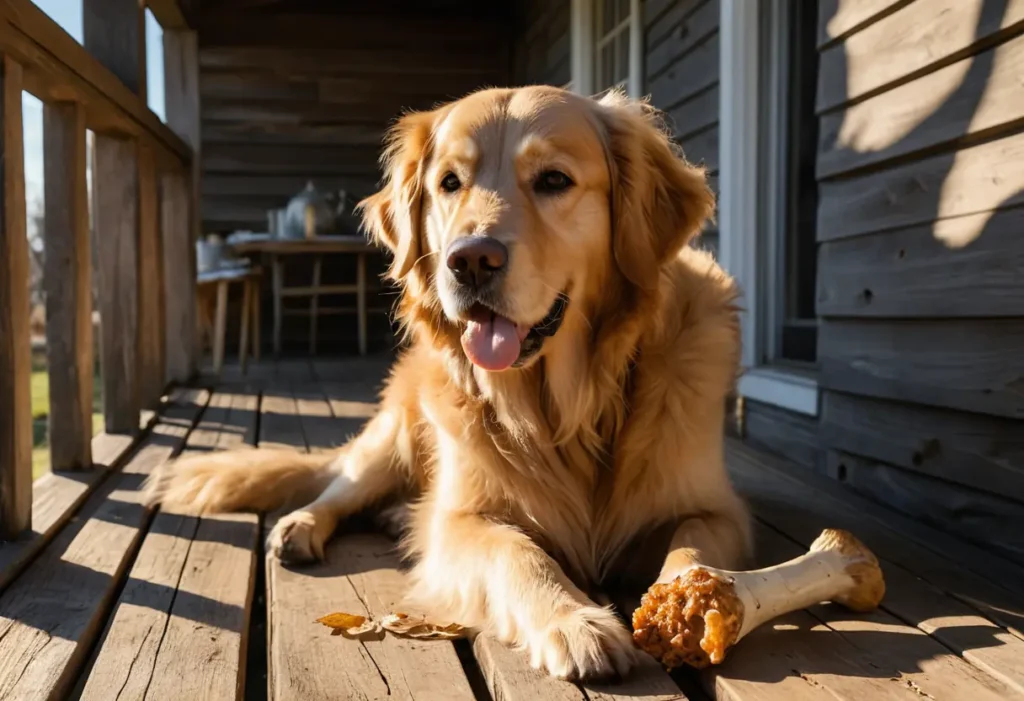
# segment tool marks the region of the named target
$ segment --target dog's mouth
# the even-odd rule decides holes
[[[466,326],[461,338],[463,349],[470,361],[482,369],[495,372],[522,366],[540,351],[545,340],[555,335],[560,327],[569,301],[566,293],[559,293],[545,317],[538,323],[530,327],[518,324],[481,303],[475,303],[469,310]]]

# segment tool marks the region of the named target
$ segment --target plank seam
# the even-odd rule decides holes
[[[843,110],[913,81],[964,59],[994,48],[1024,33],[1024,20],[980,38],[971,45],[882,85],[878,86],[845,101],[824,106],[816,106],[815,114],[819,116]]]
[[[869,27],[879,21],[897,12],[916,0],[898,0],[875,15],[873,15],[852,26],[840,34],[834,37],[830,37],[824,42],[818,42],[817,47],[819,52],[823,51],[834,46],[838,43],[846,40],[851,36]]]
[[[678,67],[678,64],[683,61],[693,53],[704,46],[715,36],[719,33],[719,28],[716,27],[700,37],[689,47],[677,55],[673,56],[667,61],[665,66],[660,69],[656,72],[645,75],[645,83],[650,83],[659,78],[672,69]]]

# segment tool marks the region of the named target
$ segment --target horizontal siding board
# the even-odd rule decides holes
[[[205,99],[281,100],[349,104],[355,95],[363,102],[373,99],[399,105],[414,97],[431,100],[445,94],[459,95],[478,86],[479,80],[476,76],[455,73],[435,75],[426,80],[420,75],[395,75],[384,81],[373,75],[299,76],[263,70],[239,70],[223,71],[206,69],[200,75],[200,96]]]
[[[222,47],[249,46],[292,48],[333,48],[341,46],[346,48],[376,50],[401,49],[412,46],[427,47],[431,45],[444,46],[445,50],[463,47],[473,49],[498,43],[505,39],[500,26],[492,20],[468,18],[457,16],[432,18],[428,16],[414,17],[405,12],[398,23],[394,17],[381,14],[356,13],[312,14],[274,12],[268,13],[229,11],[208,11],[203,14],[200,36],[201,45]]]
[[[201,124],[202,137],[205,144],[225,143],[275,144],[280,145],[340,145],[378,146],[382,144],[385,131],[385,122],[338,124],[290,124],[242,121],[234,122],[209,121]]]
[[[819,455],[818,423],[816,418],[792,412],[767,404],[745,399],[743,406],[743,415],[744,437],[754,444],[772,451],[805,468],[816,470]]]
[[[862,98],[901,81],[909,80],[927,70],[971,53],[979,47],[1024,28],[1024,0],[1007,0],[1003,2],[990,2],[986,0],[929,0],[910,3],[821,53],[816,109],[820,112],[834,109],[854,99]]]
[[[203,166],[206,172],[289,174],[314,176],[325,175],[359,175],[376,176],[379,148],[372,146],[285,146],[242,144],[204,144],[202,155]]]
[[[297,48],[285,49],[261,47],[208,47],[199,49],[200,69],[277,71],[294,77],[338,75],[413,75],[457,74],[478,76],[482,80],[502,75],[506,56],[493,46],[467,50],[411,49],[317,49]]]
[[[676,0],[667,7],[665,12],[655,17],[649,15],[648,8],[650,2],[643,3],[644,25],[644,46],[649,49],[654,47],[669,36],[674,34],[682,22],[697,9],[701,7],[707,0]]]
[[[679,143],[688,161],[705,166],[709,172],[717,172],[719,164],[719,130],[717,125],[701,133],[689,137]]]
[[[827,391],[822,395],[821,434],[822,444],[832,449],[887,463],[908,470],[1024,502],[1024,434],[1018,421],[875,399],[849,394]]]
[[[816,309],[819,316],[919,318],[980,317],[1019,317],[1024,315],[1024,207],[948,220],[912,228],[823,243],[819,249]],[[952,246],[947,241],[965,238],[964,231],[985,231],[965,246]]]
[[[355,123],[360,124],[376,124],[383,127],[407,109],[429,109],[434,103],[433,99],[409,97],[402,102],[394,101],[377,101],[368,96],[353,95],[349,104],[301,101],[216,99],[204,100],[201,109],[201,119],[205,122],[233,122],[290,125],[325,125]]]
[[[666,110],[719,82],[719,37],[717,31],[707,40],[695,48],[669,69],[653,80],[649,81],[647,88],[654,106],[660,109]]]
[[[266,197],[286,201],[301,191],[309,178],[303,175],[275,175],[267,176],[247,174],[210,174],[202,180],[202,193],[204,197],[213,196]],[[343,189],[357,196],[369,194],[376,188],[371,186],[369,190],[359,190],[369,181],[364,177],[326,176],[315,179],[315,184],[319,190],[324,191]]]
[[[971,135],[990,134],[1015,128],[1024,123],[1024,82],[1019,78],[1024,72],[1024,36],[1020,36],[983,53],[974,55],[840,111],[823,115],[820,122],[820,144],[817,165],[818,176],[824,178],[935,148],[949,146]]]
[[[829,468],[842,473],[846,484],[867,497],[891,507],[923,523],[991,550],[1018,564],[1024,564],[1024,530],[1018,526],[1024,522],[1024,506],[1007,501],[985,493],[955,485],[847,454],[829,451],[828,458]]]
[[[672,65],[709,38],[713,32],[717,32],[719,24],[720,0],[708,0],[696,8],[692,13],[674,22],[668,33],[658,43],[652,42],[647,45],[646,72],[648,79],[655,77]]]
[[[817,236],[820,242],[883,230],[926,223],[941,219],[989,211],[997,208],[1024,204],[1024,132],[951,153],[925,158],[879,172],[852,178],[822,182],[819,187]]]
[[[716,84],[667,111],[667,116],[673,133],[679,138],[683,138],[709,128],[718,123],[719,119],[719,88]]]
[[[829,319],[819,325],[818,359],[821,369],[819,381],[823,388],[871,396],[1021,419],[1024,415],[1024,320],[968,320],[936,321],[914,320],[886,321],[839,320]]]
[[[832,42],[865,28],[885,15],[901,8],[915,0],[818,0],[819,7],[818,49],[822,48]]]

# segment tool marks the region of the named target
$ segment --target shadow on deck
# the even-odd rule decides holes
[[[861,616],[827,604],[786,616],[748,636],[721,666],[700,674],[685,672],[669,677],[651,661],[622,685],[585,686],[552,680],[530,669],[524,656],[489,640],[426,643],[392,638],[362,643],[331,636],[314,619],[335,610],[383,616],[401,596],[404,581],[390,540],[357,528],[331,542],[326,564],[295,570],[263,557],[262,536],[273,518],[249,514],[197,518],[143,508],[139,498],[140,483],[155,466],[181,452],[218,450],[246,444],[288,446],[305,451],[325,450],[342,443],[372,413],[387,357],[345,361],[264,363],[243,376],[231,373],[173,392],[132,449],[124,442],[107,446],[110,469],[87,475],[53,475],[37,483],[34,534],[0,547],[0,698],[166,699],[372,699],[395,698],[611,701],[618,699],[983,699],[1024,698],[1024,577],[1018,567],[854,496],[833,482],[797,471],[783,460],[729,441],[730,472],[755,512],[759,560],[767,565],[799,555],[826,525],[854,530],[882,559],[889,589],[881,610]]]

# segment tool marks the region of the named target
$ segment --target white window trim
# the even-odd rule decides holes
[[[722,265],[736,280],[744,294],[740,323],[742,342],[741,362],[746,371],[739,383],[738,392],[745,397],[811,416],[818,416],[819,388],[814,378],[782,368],[761,365],[762,351],[770,331],[759,322],[758,308],[773,301],[759,298],[759,261],[769,252],[760,250],[758,200],[760,169],[750,166],[760,161],[759,121],[763,116],[758,101],[759,78],[762,74],[759,57],[759,10],[761,3],[748,0],[722,0],[720,7],[720,139],[719,258]]]
[[[595,79],[594,70],[596,51],[595,39],[594,10],[595,0],[571,0],[571,51],[570,55],[571,71],[571,89],[580,94],[590,95],[595,92]],[[628,96],[639,99],[644,94],[643,75],[643,18],[641,10],[641,0],[630,0],[630,40],[628,82]]]

